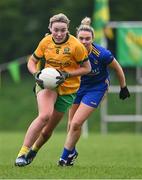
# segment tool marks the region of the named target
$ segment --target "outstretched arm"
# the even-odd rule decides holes
[[[118,62],[117,63],[116,59],[113,59],[113,60],[109,65],[110,68],[114,69],[117,75],[121,89],[122,88],[126,86],[126,81],[124,73],[122,68]]]
[[[124,73],[122,68],[118,62],[117,63],[116,59],[112,59],[114,60],[110,63],[109,67],[114,69],[117,75],[119,82],[120,86],[121,90],[120,88],[119,98],[123,100],[127,98],[128,97],[130,97],[130,94],[126,84],[126,81]]]

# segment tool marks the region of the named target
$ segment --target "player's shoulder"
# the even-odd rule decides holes
[[[101,58],[102,56],[111,54],[111,52],[107,49],[100,45],[93,42],[92,45],[92,51],[96,56]]]
[[[47,35],[46,33],[45,37],[42,38],[41,43],[45,44],[51,42],[52,41],[52,37],[51,34],[49,34]]]
[[[84,50],[85,52],[86,50],[85,46],[75,37],[76,36],[70,35],[70,42],[73,48],[75,49],[79,48]]]
[[[93,47],[94,51],[102,52],[106,52],[107,50],[107,49],[100,45],[93,42],[92,45],[92,49]]]
[[[70,34],[69,35],[69,40],[74,41],[78,41],[76,37]]]
[[[69,35],[69,40],[72,44],[76,45],[80,44],[79,45],[81,44],[78,39],[74,36],[70,34]]]

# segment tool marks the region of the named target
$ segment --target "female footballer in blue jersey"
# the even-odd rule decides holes
[[[91,19],[86,17],[82,21],[77,31],[77,37],[81,43],[85,46],[87,50],[89,55],[89,59],[93,70],[89,74],[82,76],[81,80],[81,84],[79,89],[75,100],[69,112],[68,132],[63,152],[60,159],[58,163],[59,166],[73,166],[74,160],[78,154],[75,148],[77,142],[78,142],[81,132],[81,128],[84,122],[90,115],[98,106],[108,90],[110,80],[109,79],[109,74],[108,67],[112,68],[116,71],[120,86],[120,91],[119,95],[120,99],[124,99],[130,96],[129,92],[126,85],[125,76],[121,67],[114,57],[111,52],[100,46],[92,42],[94,38],[94,30],[90,25]],[[42,135],[37,139],[32,148],[27,155],[27,160],[29,164],[33,161],[38,151],[42,146],[50,137],[56,123],[55,121],[51,123],[53,127],[49,127],[47,123],[46,128],[42,131]]]
[[[94,37],[94,31],[92,27],[90,25],[91,21],[90,18],[85,17],[82,21],[77,31],[77,37],[81,43],[85,46],[88,51],[90,61],[92,69],[91,73],[82,76],[81,79],[81,84],[79,89],[77,93],[77,96],[69,112],[68,132],[64,146],[64,149],[62,154],[58,163],[61,166],[73,165],[75,159],[78,155],[77,151],[76,151],[75,147],[80,137],[81,133],[81,128],[83,124],[87,119],[90,115],[98,106],[106,94],[108,90],[110,80],[109,78],[109,74],[108,67],[113,68],[116,72],[119,82],[120,86],[120,90],[119,97],[123,100],[130,96],[128,89],[127,89],[125,77],[124,73],[121,67],[112,54],[112,53],[101,46],[96,44],[92,41]]]

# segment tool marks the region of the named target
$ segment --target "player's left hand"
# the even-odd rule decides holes
[[[60,75],[61,76],[57,76],[56,79],[60,79],[55,83],[59,85],[62,83],[67,79],[65,78],[69,78],[70,76],[70,74],[66,72],[62,71],[59,71]]]
[[[125,87],[121,88],[119,95],[119,98],[123,100],[131,96],[130,95],[130,94],[128,89],[126,85]]]

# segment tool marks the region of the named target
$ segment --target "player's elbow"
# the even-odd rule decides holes
[[[87,61],[87,68],[86,69],[87,73],[90,73],[91,71],[91,65],[89,61]]]
[[[91,66],[89,61],[88,61],[84,63],[84,74],[87,74],[91,72]]]
[[[87,70],[87,74],[91,72],[91,65],[90,65]]]

